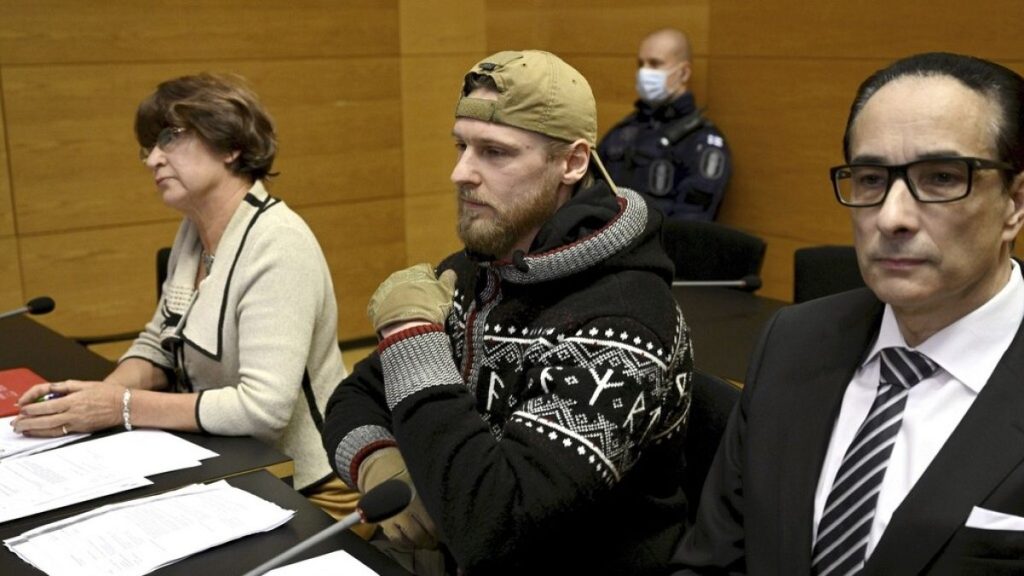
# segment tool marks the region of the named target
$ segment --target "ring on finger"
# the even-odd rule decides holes
[[[68,434],[68,430],[66,425],[61,425],[62,435],[66,435],[65,436]]]

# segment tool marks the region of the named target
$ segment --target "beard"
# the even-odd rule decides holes
[[[541,190],[525,197],[518,198],[501,207],[487,202],[494,214],[484,215],[465,209],[463,203],[459,204],[457,231],[458,235],[468,250],[497,259],[507,256],[520,241],[548,221],[559,207],[558,196],[558,183],[557,178],[552,182],[546,183]],[[460,198],[478,201],[473,192],[462,187],[458,192]]]

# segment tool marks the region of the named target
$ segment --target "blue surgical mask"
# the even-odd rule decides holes
[[[669,95],[667,84],[668,72],[666,71],[649,68],[639,68],[637,72],[636,86],[637,92],[640,98],[649,104],[656,105],[666,100]]]

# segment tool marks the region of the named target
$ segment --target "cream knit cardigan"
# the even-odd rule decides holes
[[[217,435],[250,435],[272,444],[295,461],[295,489],[304,489],[332,475],[319,430],[326,401],[346,373],[337,343],[337,309],[331,276],[320,246],[305,222],[281,201],[270,196],[258,181],[237,209],[220,240],[211,274],[194,290],[194,281],[200,261],[201,246],[195,225],[186,218],[179,229],[169,258],[168,277],[155,315],[121,360],[135,356],[172,371],[176,362],[170,342],[181,339],[186,375],[193,391],[200,392],[195,415],[202,430]],[[179,390],[189,389],[181,377],[176,385]]]

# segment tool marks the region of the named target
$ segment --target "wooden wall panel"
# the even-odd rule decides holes
[[[329,265],[339,306],[339,336],[344,339],[372,335],[373,330],[366,316],[366,307],[370,297],[382,281],[394,271],[404,268],[406,264],[405,233],[400,224],[403,220],[403,203],[401,199],[385,199],[372,201],[347,203],[343,205],[326,205],[301,208],[297,210],[311,227],[323,249]]]
[[[10,174],[8,169],[7,146],[6,129],[3,121],[4,115],[3,100],[0,96],[0,237],[15,235],[13,204],[10,189]],[[0,77],[0,90],[2,90],[2,77]]]
[[[404,212],[405,219],[406,265],[422,262],[437,263],[444,257],[462,247],[455,233],[456,210],[455,196],[449,176],[456,158],[451,133],[454,120],[454,110],[463,76],[469,67],[485,55],[485,3],[456,0],[403,0],[400,5],[402,60],[402,104],[405,187]]]
[[[0,63],[137,62],[202,60],[207,59],[269,59],[366,55],[396,55],[398,50],[397,0],[347,0],[343,3],[308,0],[281,2],[274,0],[163,0],[147,2],[83,2],[76,0],[0,0]]]
[[[477,1],[453,0],[401,0],[399,4],[400,38],[401,51],[404,56],[429,54],[444,55],[460,52],[483,52],[485,48],[484,3]]]
[[[1023,11],[1019,0],[979,0],[968,5],[956,0],[890,2],[882,0],[855,2],[824,2],[810,3],[799,0],[773,0],[766,2],[752,2],[741,0],[715,0],[711,5],[710,17],[713,29],[712,52],[715,56],[778,57],[829,59],[867,58],[888,60],[914,53],[937,50],[963,52],[992,59],[1021,59],[1022,42],[1019,26]],[[793,86],[789,78],[784,82]]]
[[[890,4],[876,0],[858,3],[820,3],[812,5],[791,0],[754,3],[727,0],[711,3],[709,100],[713,118],[725,132],[733,151],[735,171],[719,220],[756,233],[769,240],[762,294],[790,299],[792,291],[792,250],[803,245],[853,242],[848,213],[833,200],[827,174],[828,168],[842,161],[841,139],[849,107],[857,87],[868,75],[897,58],[917,52],[940,50],[965,52],[997,60],[1020,72],[1024,69],[1024,38],[1014,31],[1015,20],[994,15],[1022,14],[1019,3],[1008,0],[984,0],[965,12],[963,5],[945,0],[933,4],[919,1]]]
[[[0,236],[0,310],[8,310],[24,305],[25,299],[21,287],[21,278],[17,245],[17,241],[14,237],[5,238]]]
[[[635,55],[640,41],[645,34],[662,27],[678,27],[689,34],[694,55],[707,55],[710,31],[709,22],[709,0],[639,0],[628,2],[613,0],[537,0],[510,2],[503,0],[487,0],[487,52],[510,49],[534,48],[548,50],[566,58],[569,54],[598,55],[616,54]]]
[[[710,82],[710,100],[715,102],[715,121],[727,136],[734,157],[734,174],[718,220],[754,233],[768,240],[768,251],[762,273],[764,284],[760,294],[789,300],[792,294],[792,252],[796,247],[814,244],[850,244],[852,240],[848,211],[835,201],[828,178],[828,167],[842,162],[842,135],[849,106],[856,88],[865,77],[884,63],[869,60],[758,59],[755,58],[711,58],[714,75]]]
[[[139,100],[161,80],[185,72],[183,66],[106,66],[43,67],[7,67],[4,73],[4,97],[15,209],[18,215],[19,233],[25,234],[146,221],[177,219],[175,214],[158,201],[150,173],[139,162],[133,131],[134,112]]]
[[[401,195],[401,130],[398,62],[393,58],[375,59],[315,60],[226,63],[222,62],[164,65],[96,65],[60,67],[16,67],[7,72],[4,83],[16,208],[22,234],[178,218],[154,198],[150,173],[138,163],[132,127],[136,105],[162,80],[205,70],[235,72],[247,77],[278,123],[281,149],[275,168],[282,172],[282,186],[288,189],[287,198],[297,205],[362,198]],[[54,170],[55,154],[60,154],[61,170]]]
[[[442,193],[426,195],[412,195],[407,197],[405,202],[406,218],[410,222],[406,235],[408,261],[410,265],[422,262],[437,264],[445,257],[463,248],[462,244],[456,233],[457,211],[456,195],[453,189]]]
[[[402,76],[403,92],[406,96],[403,100],[403,142],[405,173],[405,190],[407,195],[434,194],[450,190],[453,186],[449,178],[456,158],[454,144],[451,133],[455,118],[455,108],[463,76],[472,65],[486,54],[468,54],[444,57],[436,56],[423,57],[407,56],[403,58]],[[416,214],[409,214],[409,218],[416,218]]]
[[[711,97],[716,103],[715,120],[727,136],[734,156],[735,170],[719,220],[767,236],[837,242],[846,237],[848,224],[845,210],[834,199],[828,175],[829,167],[842,162],[842,135],[848,108],[856,87],[866,74],[878,66],[879,62],[856,60],[843,61],[739,59],[724,58],[713,60],[715,75],[711,84]],[[777,82],[779,77],[790,79],[784,83]]]
[[[279,154],[274,168],[282,174],[275,183],[282,196],[295,206],[402,196],[402,104],[399,59],[389,58],[372,58],[259,62],[243,62],[232,64],[230,69],[247,77],[275,120],[279,138]]]
[[[77,336],[109,334],[141,329],[154,313],[156,302],[155,254],[159,247],[172,244],[179,222],[167,222],[29,236],[20,238],[24,292],[33,296],[45,294],[53,297],[57,305],[55,311],[40,318],[43,323],[62,333]]]

